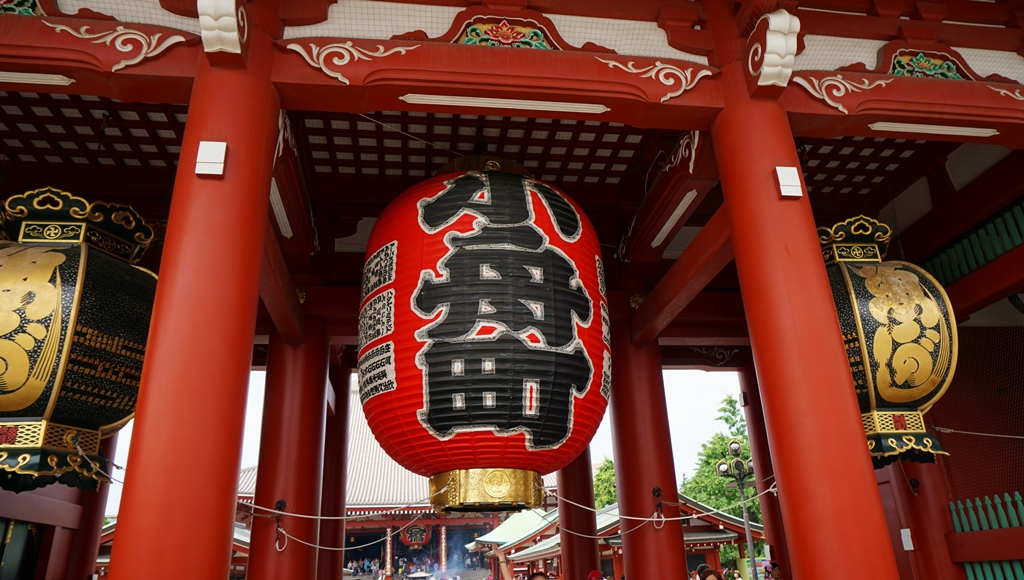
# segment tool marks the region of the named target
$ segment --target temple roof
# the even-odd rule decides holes
[[[418,511],[429,507],[429,491],[428,478],[409,471],[400,465],[383,450],[370,430],[356,389],[350,391],[348,447],[348,477],[346,485],[346,504],[348,509],[392,507],[408,506]],[[258,466],[243,468],[239,475],[238,496],[255,496]],[[544,475],[545,488],[555,487],[556,474]]]

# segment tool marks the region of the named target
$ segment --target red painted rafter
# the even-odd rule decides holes
[[[300,344],[304,339],[302,309],[273,227],[268,222],[267,226],[263,259],[260,280],[260,297],[277,331],[288,344]]]
[[[991,304],[1013,293],[1024,289],[1024,246],[1018,246],[948,286],[946,290],[952,304],[953,311],[958,319],[963,319]]]
[[[1024,160],[1024,151],[1014,151],[922,218],[909,227],[901,234],[901,243],[906,260],[919,263],[966,233],[977,224],[1024,195],[1024,183],[1019,178],[1020,168]]]
[[[727,210],[723,206],[716,213],[671,268],[630,319],[631,341],[636,345],[643,345],[655,339],[722,269],[732,258]]]

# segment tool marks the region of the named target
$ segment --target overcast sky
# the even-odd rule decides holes
[[[670,370],[664,372],[665,386],[677,482],[684,474],[688,478],[694,473],[700,445],[716,432],[725,430],[725,425],[715,420],[722,399],[729,394],[737,397],[740,390],[736,373]],[[252,372],[248,400],[242,460],[242,467],[255,465],[258,459],[261,416],[265,376],[265,372]],[[590,446],[593,462],[598,463],[606,457],[614,459],[612,446],[610,421],[607,413]],[[126,466],[129,451],[132,421],[120,433],[115,461],[117,465]],[[116,482],[111,488],[106,511],[109,516],[118,513],[122,485]],[[112,474],[117,480],[123,480],[124,472],[115,470]]]

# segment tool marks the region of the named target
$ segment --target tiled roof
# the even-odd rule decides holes
[[[422,511],[429,508],[429,487],[427,478],[409,471],[397,463],[381,448],[369,428],[356,389],[350,391],[349,416],[348,463],[346,489],[346,505],[348,509],[363,507],[393,507],[414,506],[410,511]],[[258,469],[256,465],[242,470],[239,475],[239,496],[254,496]]]
[[[381,447],[370,430],[357,392],[354,388],[350,394],[350,403],[348,461],[348,478],[346,483],[347,507],[370,506],[380,506],[397,507],[409,505],[427,506],[429,494],[428,478],[409,471],[392,459]]]
[[[497,544],[502,547],[514,545],[543,531],[557,521],[557,512],[546,512],[541,509],[531,509],[510,515],[503,523],[489,533],[479,537],[473,542],[466,545],[468,551],[476,550],[477,544]]]

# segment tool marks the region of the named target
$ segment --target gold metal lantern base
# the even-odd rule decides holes
[[[509,511],[540,507],[543,501],[544,488],[541,474],[529,470],[502,468],[475,468],[444,472],[430,477],[431,502],[435,510],[453,512]]]

